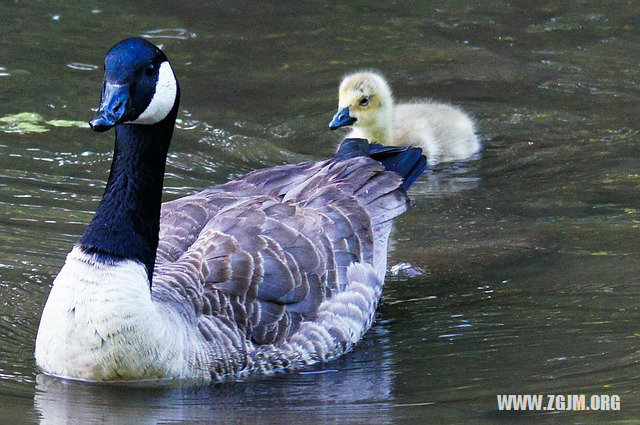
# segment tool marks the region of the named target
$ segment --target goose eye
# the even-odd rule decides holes
[[[150,64],[145,67],[145,71],[144,71],[147,76],[152,76],[155,72],[155,66],[152,64]]]
[[[361,99],[359,103],[360,106],[364,106],[368,105],[370,99],[369,97],[365,97]]]

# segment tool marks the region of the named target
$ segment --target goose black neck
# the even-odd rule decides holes
[[[166,159],[178,109],[178,101],[171,112],[163,121],[153,125],[140,125],[130,124],[117,126],[114,154],[109,177],[104,194],[94,217],[80,240],[80,247],[84,252],[95,255],[97,260],[112,264],[127,260],[132,260],[142,263],[146,268],[150,284],[151,282],[159,236],[159,228],[161,201]]]

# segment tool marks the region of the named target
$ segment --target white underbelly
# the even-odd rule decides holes
[[[58,376],[95,381],[172,378],[206,378],[208,371],[193,370],[196,341],[187,342],[190,333],[183,318],[175,312],[152,301],[145,268],[139,263],[128,261],[112,265],[92,262],[89,257],[76,247],[69,255],[63,268],[56,279],[43,312],[36,342],[36,363],[46,373]]]

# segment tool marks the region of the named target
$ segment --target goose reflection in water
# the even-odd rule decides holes
[[[37,375],[37,385],[34,403],[42,425],[101,423],[105,421],[114,424],[151,424],[179,421],[205,421],[209,423],[232,423],[271,424],[286,419],[294,423],[304,420],[309,422],[328,421],[339,423],[387,423],[391,421],[394,383],[392,369],[394,364],[384,324],[377,323],[372,329],[369,335],[350,353],[335,361],[297,373],[284,374],[240,383],[216,385],[201,388],[158,386],[157,388],[92,384],[67,381],[41,374]]]

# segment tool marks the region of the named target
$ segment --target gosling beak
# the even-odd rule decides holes
[[[345,126],[351,125],[357,121],[357,118],[351,117],[349,111],[349,107],[345,107],[337,112],[334,116],[332,120],[329,124],[329,128],[332,130]]]
[[[97,114],[89,123],[90,127],[97,132],[103,132],[127,120],[132,110],[129,94],[129,84],[122,85],[105,83],[101,99],[101,103]]]

